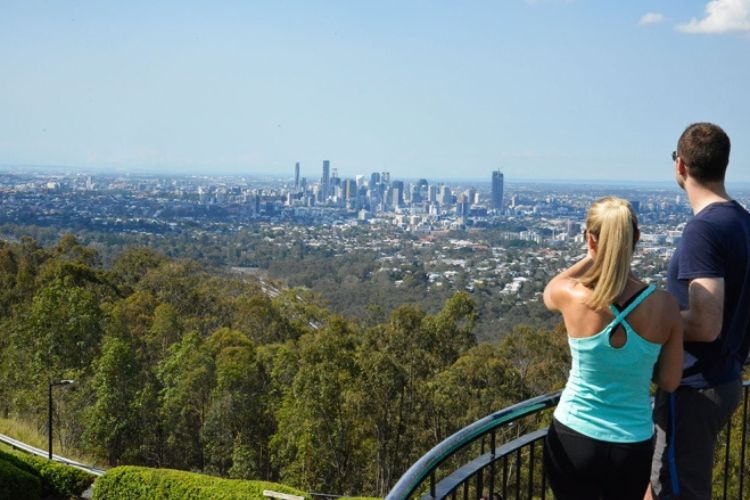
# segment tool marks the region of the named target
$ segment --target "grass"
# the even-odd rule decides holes
[[[0,433],[41,449],[46,449],[47,445],[47,439],[46,435],[41,434],[37,428],[28,424],[10,419],[0,418]]]
[[[46,433],[42,433],[37,427],[24,422],[11,419],[0,418],[0,433],[20,441],[26,444],[45,450],[49,447]],[[96,459],[85,454],[75,449],[66,448],[61,450],[59,442],[56,438],[52,448],[54,453],[85,464],[94,465],[98,465]]]

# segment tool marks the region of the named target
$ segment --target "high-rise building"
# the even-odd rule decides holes
[[[449,186],[444,185],[440,185],[437,200],[438,203],[443,206],[450,205],[452,204],[452,194]]]
[[[369,184],[370,189],[374,189],[376,185],[380,183],[380,179],[381,179],[380,173],[376,172],[372,172],[370,178],[370,186]]]
[[[300,163],[296,161],[295,168],[295,188],[299,188],[300,174]]]
[[[352,199],[356,196],[357,188],[356,181],[348,178],[343,180],[343,195],[346,200]]]
[[[438,190],[438,186],[434,184],[428,186],[428,202],[431,203],[435,203],[437,200]]]
[[[412,204],[420,203],[422,200],[420,190],[420,188],[418,184],[413,184],[410,188],[410,195],[409,197]]]
[[[497,170],[492,173],[491,202],[491,208],[497,211],[501,211],[503,206],[503,192],[504,178],[503,173],[499,170]]]
[[[323,166],[321,182],[321,195],[323,200],[325,200],[329,197],[330,193],[330,160],[323,160]]]
[[[391,184],[393,191],[392,203],[393,207],[404,207],[404,185],[403,181],[395,180]]]

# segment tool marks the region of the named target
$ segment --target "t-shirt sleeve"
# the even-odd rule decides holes
[[[689,280],[699,278],[723,278],[725,274],[725,263],[722,257],[722,241],[710,225],[704,221],[695,219],[686,224],[682,237],[679,259],[679,280]]]

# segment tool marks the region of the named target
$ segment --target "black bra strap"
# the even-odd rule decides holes
[[[618,304],[613,304],[614,307],[620,312],[627,308],[630,304],[636,300],[649,286],[648,284],[640,289],[627,300],[622,306]]]

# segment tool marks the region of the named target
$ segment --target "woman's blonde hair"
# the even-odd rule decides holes
[[[593,265],[587,270],[579,280],[583,285],[593,289],[593,293],[586,304],[597,310],[607,310],[609,305],[623,292],[629,276],[632,257],[639,234],[637,219],[630,204],[624,199],[609,196],[597,200],[588,211],[585,230],[598,242]]]

